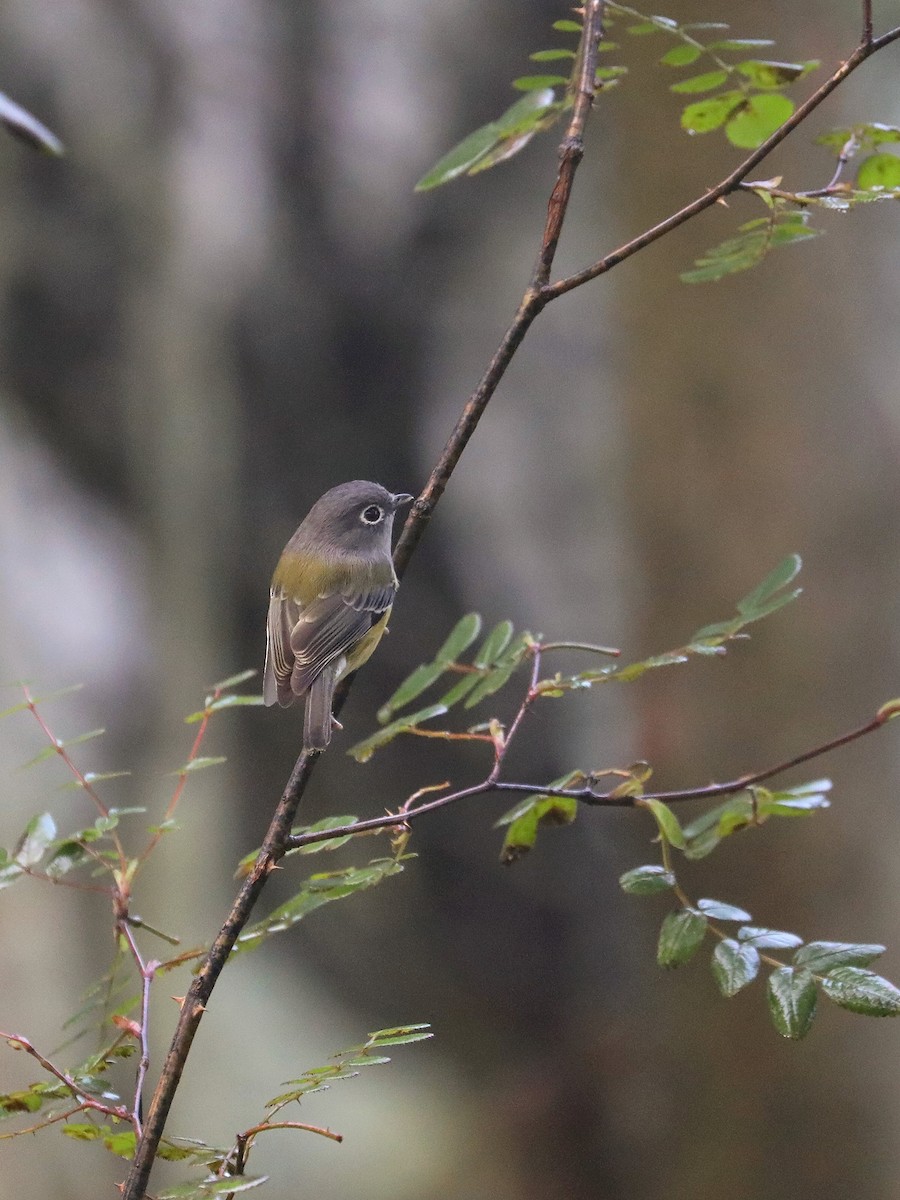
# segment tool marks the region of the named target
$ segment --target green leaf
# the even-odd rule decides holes
[[[803,1038],[809,1030],[816,1011],[817,999],[817,990],[811,975],[807,970],[799,970],[785,965],[773,971],[769,977],[767,989],[770,1014],[777,1030],[784,1037],[796,1040]]]
[[[437,164],[415,184],[415,191],[429,190],[448,182],[467,171],[496,145],[500,136],[497,122],[490,122],[471,133],[439,160]]]
[[[15,862],[22,867],[31,867],[40,862],[45,852],[56,837],[57,832],[55,822],[49,813],[44,813],[32,818],[18,842],[13,855]]]
[[[486,668],[494,665],[511,641],[514,630],[512,623],[507,619],[497,624],[492,630],[472,660],[474,666],[478,668]]]
[[[206,1200],[210,1197],[217,1197],[244,1192],[263,1184],[268,1180],[269,1176],[253,1176],[244,1175],[237,1177],[230,1176],[218,1179],[208,1176],[192,1183],[184,1183],[166,1189],[162,1192],[157,1193],[158,1200]]]
[[[784,124],[793,113],[795,106],[792,100],[780,93],[773,92],[753,95],[742,104],[739,109],[727,122],[725,131],[728,139],[734,146],[744,149],[756,149],[772,134]]]
[[[260,674],[257,668],[249,668],[214,684],[210,690],[213,692],[217,691],[222,692],[234,687]]]
[[[434,1036],[429,1024],[425,1023],[380,1031],[370,1034],[369,1038],[375,1046],[380,1047],[407,1044],[429,1039]]]
[[[765,39],[730,39],[721,40],[710,44],[706,49],[717,51],[737,51],[742,52],[748,49],[759,48],[763,48],[774,44],[773,40]]]
[[[577,800],[573,798],[538,795],[530,798],[521,806],[520,814],[509,822],[499,860],[508,865],[519,859],[534,846],[540,824],[561,825],[572,823],[577,815]]]
[[[743,616],[749,619],[755,619],[772,598],[796,578],[803,566],[799,555],[791,554],[782,559],[763,581],[737,603],[737,611]]]
[[[612,81],[616,81],[621,77],[628,73],[628,68],[623,66],[617,65],[618,66],[598,67],[595,72],[595,81],[597,85],[602,85],[605,83],[607,87],[611,86]]]
[[[0,121],[13,136],[35,149],[41,150],[54,156],[62,156],[65,152],[62,143],[50,130],[27,111],[3,93],[0,93]]]
[[[440,697],[439,703],[449,710],[454,705],[467,696],[477,684],[481,682],[481,676],[473,672],[463,675],[453,686],[450,690]]]
[[[661,865],[655,864],[650,864],[631,869],[619,877],[619,884],[626,893],[637,895],[650,895],[670,890],[675,886],[676,880],[674,874]]]
[[[732,90],[711,98],[688,105],[683,111],[681,117],[681,127],[691,134],[705,133],[721,127],[745,101],[744,92]]]
[[[482,626],[482,620],[480,614],[472,612],[466,615],[459,620],[435,656],[435,662],[448,663],[457,661],[462,653],[475,641],[479,634]]]
[[[190,760],[182,767],[176,771],[168,772],[172,775],[178,775],[195,772],[212,766],[222,764],[228,760],[222,756],[201,756]]]
[[[517,90],[526,92],[541,91],[559,86],[568,84],[568,78],[563,76],[550,74],[518,77],[512,81],[512,87]]]
[[[662,31],[663,26],[653,21],[646,21],[627,27],[627,32],[633,36],[644,36]]]
[[[769,89],[779,88],[793,82],[809,73],[821,64],[816,60],[803,63],[789,63],[755,60],[749,60],[736,65],[736,70],[758,88]]]
[[[261,706],[265,703],[262,694],[238,693],[232,693],[211,701],[208,707],[208,712],[214,712],[237,706]]]
[[[62,1134],[75,1140],[91,1141],[101,1139],[103,1132],[103,1128],[88,1122],[68,1122],[62,1126]]]
[[[770,218],[759,218],[740,227],[742,236],[731,238],[710,250],[697,261],[695,269],[680,274],[681,282],[692,283],[716,281],[728,275],[754,267],[776,246],[817,236],[820,231],[807,227],[809,213],[779,211]],[[697,653],[701,647],[695,643],[702,638],[717,637],[720,642],[730,635],[727,630],[738,631],[751,619],[756,620],[776,610],[800,594],[796,592],[774,597],[751,618],[739,618],[705,627],[694,635],[695,641],[690,648]]]
[[[738,937],[741,941],[754,945],[758,948],[771,948],[778,949],[793,948],[803,944],[803,939],[797,935],[789,932],[750,926],[744,926],[738,930]]]
[[[108,1125],[103,1131],[102,1141],[105,1147],[112,1153],[130,1161],[134,1156],[136,1145],[136,1136],[134,1131],[129,1129],[118,1130]]]
[[[428,190],[445,183],[465,172],[473,173],[488,164],[492,164],[510,156],[525,145],[530,138],[543,124],[548,114],[556,107],[556,97],[552,87],[532,90],[511,106],[496,120],[476,130],[445,155],[416,185],[416,191]]]
[[[885,952],[885,946],[877,944],[861,944],[821,941],[813,941],[801,947],[794,956],[795,965],[804,967],[813,973],[822,974],[842,966],[866,967]]]
[[[568,799],[564,797],[552,797],[543,792],[529,793],[517,802],[514,806],[494,822],[494,828],[500,828],[510,825],[520,817],[543,803],[552,799]],[[583,773],[577,770],[573,770],[556,779],[552,780],[546,785],[548,789],[556,790],[565,789],[579,785],[584,782]]]
[[[873,972],[854,966],[840,966],[828,972],[820,983],[827,996],[841,1007],[860,1014],[874,1016],[900,1016],[900,990],[887,980]]]
[[[900,157],[890,153],[880,153],[871,156],[864,160],[859,169],[857,176],[857,186],[864,191],[876,188],[891,189],[900,187]]]
[[[299,826],[291,830],[292,835],[300,835],[306,833],[317,833],[352,824],[357,820],[357,816],[350,814],[345,814],[326,817],[308,826]],[[337,837],[297,848],[297,853],[308,854],[335,850],[351,839],[352,835],[346,834]],[[251,862],[255,860],[257,850],[251,858]]]
[[[428,720],[446,713],[448,708],[442,704],[434,704],[398,719],[352,747],[346,752],[362,764],[369,760],[377,749],[388,743],[401,733],[407,732]]]
[[[760,965],[759,953],[754,946],[728,938],[720,942],[714,950],[711,961],[713,975],[722,994],[727,997],[731,997],[752,981],[758,973]]]
[[[714,90],[726,82],[729,74],[723,70],[714,70],[678,82],[670,86],[670,90],[674,93],[683,94],[697,93]]]
[[[389,720],[393,712],[405,706],[432,685],[448,668],[448,664],[442,661],[436,661],[419,665],[400,685],[378,712],[377,717],[380,723],[384,724]]]
[[[239,937],[233,953],[254,949],[270,936],[286,930],[323,905],[377,885],[386,879],[402,872],[403,863],[394,859],[377,859],[364,866],[313,875],[309,878],[300,892],[278,907],[266,917],[246,929]]]
[[[858,136],[865,139],[868,143],[874,146],[889,143],[900,143],[900,127],[877,122],[873,122],[857,127]]]
[[[660,833],[667,842],[679,849],[685,849],[685,838],[678,820],[675,814],[664,802],[654,799],[639,798],[637,802],[640,806],[649,809],[657,823]]]
[[[674,67],[680,67],[692,64],[701,56],[701,47],[685,43],[674,46],[658,60],[662,64]]]
[[[743,922],[751,920],[750,914],[738,907],[712,899],[699,899],[696,907],[710,919],[726,921]]]
[[[574,59],[576,56],[575,52],[569,49],[561,48],[554,48],[535,52],[528,56],[533,61],[539,62],[560,60],[565,59]]]
[[[464,702],[464,708],[469,709],[473,707],[486,697],[495,693],[505,686],[514,672],[518,663],[507,666],[496,667],[479,681],[468,695]]]
[[[0,890],[13,884],[19,878],[23,876],[23,870],[20,864],[10,857],[5,849],[0,848]]]
[[[580,34],[582,30],[582,26],[577,22],[569,19],[562,19],[553,23],[552,28],[557,31],[562,32],[570,32]]]
[[[47,874],[52,878],[58,878],[72,870],[84,864],[89,857],[83,845],[75,841],[64,841],[55,848],[45,868]]]
[[[657,961],[660,966],[669,969],[673,968],[687,961],[696,953],[703,941],[707,930],[707,917],[692,908],[683,908],[667,914],[661,926],[657,950]]]

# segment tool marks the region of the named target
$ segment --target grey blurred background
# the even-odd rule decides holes
[[[86,687],[46,711],[60,737],[103,724],[109,733],[78,754],[85,770],[133,769],[132,780],[106,785],[109,802],[162,809],[193,732],[181,722],[215,679],[261,662],[268,578],[281,547],[313,499],[334,482],[360,476],[416,491],[500,337],[528,278],[555,169],[555,138],[539,140],[511,164],[422,197],[412,184],[458,138],[503,110],[530,51],[554,44],[563,4],[452,0],[261,3],[257,0],[9,0],[0,13],[0,87],[52,125],[69,147],[61,163],[0,138],[0,680]],[[633,657],[679,644],[697,625],[719,618],[788,551],[804,556],[804,596],[725,659],[662,672],[628,688],[546,704],[517,753],[515,772],[528,779],[649,758],[660,786],[690,786],[777,761],[859,723],[900,688],[900,392],[898,208],[885,204],[825,220],[828,237],[778,253],[759,270],[706,288],[680,286],[676,273],[757,211],[738,197],[550,308],[529,335],[461,464],[405,580],[388,641],[356,683],[339,737],[303,803],[310,820],[335,811],[372,815],[426,783],[477,777],[480,755],[402,743],[360,768],[341,751],[374,726],[374,708],[467,609],[558,636],[618,643]],[[449,811],[416,827],[417,858],[401,878],[317,914],[225,974],[196,1042],[169,1131],[223,1141],[254,1122],[282,1082],[381,1025],[431,1020],[438,1037],[289,1114],[343,1131],[345,1144],[281,1133],[261,1142],[250,1167],[272,1172],[272,1197],[492,1200],[895,1197],[900,1173],[896,1025],[823,1010],[807,1043],[784,1043],[769,1026],[760,985],[725,1003],[701,961],[668,976],[652,960],[662,902],[623,897],[616,876],[654,854],[647,820],[631,812],[585,812],[512,870],[497,865],[499,799]],[[834,777],[832,811],[742,838],[684,872],[690,890],[748,906],[759,922],[822,938],[888,942],[884,973],[900,976],[897,855],[900,746],[891,729],[790,778]],[[598,105],[557,265],[561,273],[590,262],[716,182],[738,158],[719,138],[684,139],[657,38],[624,45],[632,76]],[[235,860],[259,841],[299,745],[295,715],[245,708],[216,720],[204,749],[230,761],[191,780],[174,836],[142,879],[136,910],[189,943],[210,939],[229,905]],[[48,1048],[112,949],[108,912],[98,897],[26,882],[0,896],[0,1024]],[[840,60],[857,38],[857,6],[834,1],[728,6],[684,1],[665,12],[682,19],[731,19],[734,35],[776,37],[775,58]],[[900,121],[896,46],[865,67],[759,171],[802,188],[826,183],[832,163],[812,136],[852,120]],[[51,1132],[0,1146],[0,1195],[111,1196],[123,1164]],[[1,843],[13,844],[30,814],[48,807],[64,828],[92,819],[57,765],[18,769],[42,745],[37,727],[21,716],[0,721]],[[158,984],[152,1013],[156,1065],[170,1036],[182,976]],[[263,903],[267,909],[322,860],[292,861]],[[0,1090],[36,1076],[8,1049],[0,1057]],[[900,21],[895,0],[875,6],[882,28]]]

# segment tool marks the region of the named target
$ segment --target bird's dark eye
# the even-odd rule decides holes
[[[368,525],[377,525],[384,517],[384,510],[379,506],[374,504],[366,507],[361,514],[361,520]]]

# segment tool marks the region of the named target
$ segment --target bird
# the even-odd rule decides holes
[[[337,681],[366,663],[384,633],[399,583],[391,558],[391,537],[395,513],[415,498],[407,493],[393,493],[375,482],[356,480],[334,486],[318,499],[286,545],[272,577],[268,612],[263,694],[265,704],[286,707],[305,695],[303,751],[320,752],[329,746],[333,725],[332,704]]]

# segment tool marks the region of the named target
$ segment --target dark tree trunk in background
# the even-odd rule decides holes
[[[509,85],[567,10],[551,2],[288,4],[16,0],[0,14],[0,87],[58,128],[70,155],[54,163],[2,141],[0,480],[0,678],[88,683],[70,722],[111,727],[99,769],[136,768],[114,801],[159,809],[193,734],[181,721],[216,679],[261,662],[268,579],[280,549],[315,497],[339,480],[371,476],[398,490],[419,488],[514,310],[531,268],[555,171],[555,144],[538,139],[517,161],[424,197],[412,185],[451,143],[510,104]],[[756,212],[742,196],[545,312],[528,337],[462,463],[402,586],[389,638],[360,676],[344,715],[347,730],[318,768],[303,819],[395,806],[417,787],[479,772],[482,757],[409,739],[360,768],[341,751],[373,726],[375,708],[468,609],[547,634],[620,644],[632,658],[679,644],[695,627],[720,617],[788,551],[803,554],[805,596],[721,660],[694,663],[609,692],[547,703],[531,721],[515,769],[529,779],[650,759],[659,786],[695,784],[773,762],[859,722],[897,689],[898,430],[892,321],[897,273],[881,243],[896,231],[888,204],[829,225],[827,240],[783,250],[758,271],[701,289],[678,284],[677,272]],[[546,830],[533,857],[502,871],[494,803],[446,813],[415,830],[416,859],[398,881],[323,911],[227,973],[191,1058],[171,1132],[223,1140],[253,1122],[277,1086],[378,1026],[431,1019],[439,1038],[395,1063],[349,1110],[337,1088],[305,1116],[348,1135],[339,1153],[285,1141],[265,1147],[274,1195],[292,1195],[300,1161],[304,1194],[559,1200],[888,1196],[897,1172],[890,1024],[824,1015],[805,1047],[783,1044],[768,1025],[760,988],[725,1003],[701,964],[664,976],[652,962],[661,903],[623,897],[617,875],[657,853],[642,814],[584,812],[571,830]],[[888,733],[812,769],[836,777],[833,811],[749,834],[685,873],[689,888],[747,906],[759,922],[831,939],[898,941],[882,904],[896,890],[892,860],[897,756]],[[713,135],[676,147],[678,107],[654,61],[668,46],[619,36],[633,75],[598,103],[560,254],[561,272],[583,265],[715,182],[737,155]],[[300,744],[297,715],[245,708],[216,720],[205,753],[229,755],[229,766],[192,778],[180,824],[140,892],[140,914],[192,943],[210,938],[225,912],[235,860],[259,840]],[[49,954],[66,899],[35,886],[9,927],[36,921],[39,962],[11,937],[9,1004],[49,1047],[81,988],[104,969],[109,914],[85,902],[66,954]],[[692,19],[732,19],[735,36],[778,38],[775,57],[837,59],[857,35],[847,7],[820,3],[787,17],[758,2],[729,13],[695,1]],[[92,1151],[50,1134],[3,1151],[10,1190],[77,1200],[121,1173],[115,1163],[78,1173],[69,1164]],[[815,126],[892,118],[868,68]],[[831,161],[801,131],[762,173],[796,169],[798,187],[824,183]],[[292,893],[300,877],[347,862],[292,859],[273,882],[266,909]],[[6,845],[47,798],[17,786]],[[153,1011],[155,1065],[175,1017],[161,998]],[[28,758],[6,721],[0,725],[3,768]]]

